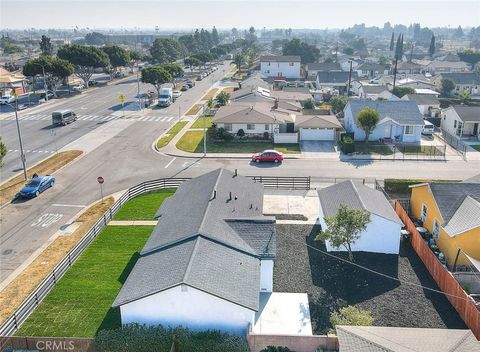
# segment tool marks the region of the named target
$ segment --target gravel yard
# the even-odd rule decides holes
[[[320,229],[320,226],[304,225],[277,225],[277,256],[274,268],[274,292],[308,292],[313,332],[317,334],[325,334],[330,327],[329,318],[331,312],[347,305],[353,305],[371,311],[374,318],[374,325],[384,326],[443,328],[467,328],[456,311],[442,294],[429,291],[377,275],[325,255],[312,248],[307,248],[305,243],[326,252],[324,244],[313,239]],[[387,275],[397,277],[401,280],[435,289],[438,288],[421,261],[409,244],[402,244],[400,256],[361,252],[354,253],[356,263]],[[347,253],[335,252],[337,256],[347,259]]]

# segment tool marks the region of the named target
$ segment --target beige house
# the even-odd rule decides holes
[[[12,73],[0,66],[0,96],[12,95],[14,93],[18,95],[24,94],[26,90],[26,84],[27,80],[20,72],[16,72]]]

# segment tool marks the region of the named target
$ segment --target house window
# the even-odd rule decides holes
[[[255,130],[255,124],[247,124],[247,130]]]
[[[265,126],[265,131],[269,131],[270,130],[270,126],[268,124],[265,124],[264,128]]]
[[[227,131],[232,131],[232,124],[230,123],[225,123],[224,125],[224,129]]]
[[[435,218],[433,223],[433,227],[432,234],[435,239],[437,239],[439,234],[439,225],[437,219]]]
[[[405,135],[412,135],[414,133],[414,129],[413,126],[405,126]]]
[[[421,214],[421,218],[422,222],[425,222],[427,217],[427,206],[424,204],[422,204]]]
[[[293,61],[292,63],[289,63],[289,66],[294,66],[294,65]]]

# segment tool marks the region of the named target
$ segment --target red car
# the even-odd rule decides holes
[[[258,163],[264,161],[277,163],[283,161],[283,155],[282,153],[275,150],[264,150],[263,152],[255,153],[252,157],[252,161]]]

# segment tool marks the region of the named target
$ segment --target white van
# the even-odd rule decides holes
[[[55,125],[60,125],[64,126],[69,123],[75,121],[76,121],[77,117],[75,113],[70,110],[60,110],[62,111],[58,111],[52,112],[52,124]]]
[[[424,125],[422,129],[422,134],[425,135],[432,135],[434,133],[435,127],[432,123],[426,120],[424,120]]]

